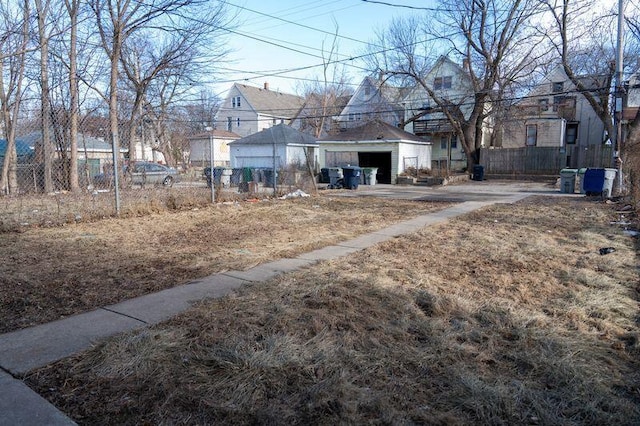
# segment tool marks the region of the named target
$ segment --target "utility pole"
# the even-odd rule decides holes
[[[614,118],[616,122],[616,132],[614,154],[615,165],[617,166],[618,180],[618,192],[623,193],[622,156],[622,149],[623,135],[622,130],[623,108],[623,49],[624,35],[623,33],[624,19],[623,13],[624,9],[624,0],[619,0],[618,20],[616,61],[615,90],[615,107]]]
[[[209,163],[210,169],[211,194],[211,203],[215,205],[215,187],[214,164],[214,146],[213,127],[206,127],[205,129],[209,134],[209,141],[210,159]]]

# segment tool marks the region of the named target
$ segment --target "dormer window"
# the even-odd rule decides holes
[[[452,85],[452,76],[444,76],[442,77],[435,77],[433,86],[434,90],[451,89]]]

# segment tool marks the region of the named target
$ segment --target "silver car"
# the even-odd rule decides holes
[[[141,162],[135,163],[130,171],[128,166],[123,168],[123,176],[126,182],[137,185],[156,184],[161,184],[164,186],[171,186],[180,179],[178,171],[174,168],[159,164],[150,162]],[[93,178],[93,182],[96,187],[113,187],[114,180],[113,177],[113,170],[106,170],[105,173],[99,174]]]
[[[155,163],[147,162],[136,162],[133,167],[131,174],[132,183],[141,185],[148,184],[161,184],[165,186],[171,186],[180,179],[178,171],[174,168]]]

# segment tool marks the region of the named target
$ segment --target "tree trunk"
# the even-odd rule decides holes
[[[41,101],[42,149],[44,169],[44,192],[49,193],[54,191],[52,164],[54,153],[51,138],[51,112],[49,94],[48,67],[49,45],[49,39],[46,33],[46,21],[49,9],[49,5],[48,1],[43,5],[42,0],[35,0],[36,9],[38,17],[38,34],[40,46],[40,69]]]
[[[69,191],[76,193],[80,191],[79,183],[78,160],[78,136],[79,114],[78,84],[77,71],[77,41],[78,0],[65,1],[70,19],[70,31],[69,72],[70,104],[70,121],[69,126],[70,148]]]

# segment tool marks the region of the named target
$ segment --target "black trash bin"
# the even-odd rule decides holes
[[[321,168],[321,172],[319,180],[319,183],[330,183],[329,168]]]
[[[484,167],[481,165],[474,165],[473,168],[472,180],[477,181],[482,181],[484,178]]]
[[[264,178],[263,180],[266,187],[272,187],[274,184],[274,179],[277,179],[277,172],[276,172],[274,177],[274,172],[272,168],[266,168],[262,170],[262,171]]]
[[[346,167],[343,167],[343,173],[344,187],[348,189],[357,189],[359,184],[362,171],[360,167],[354,166],[350,166]]]

